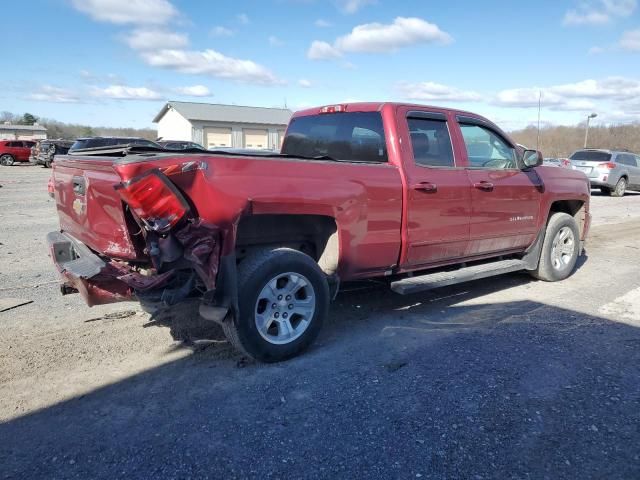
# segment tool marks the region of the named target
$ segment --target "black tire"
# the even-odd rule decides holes
[[[602,194],[607,196],[611,196],[612,190],[611,192],[611,188],[607,187],[600,187],[600,190]]]
[[[611,196],[616,197],[623,197],[626,191],[627,185],[627,181],[625,177],[621,177],[616,184],[615,188],[611,191]]]
[[[545,236],[537,269],[530,273],[537,279],[550,282],[560,281],[570,276],[574,269],[578,258],[580,254],[580,234],[578,226],[575,220],[572,216],[565,213],[554,213],[550,218],[547,225]],[[572,234],[572,248],[566,243],[559,240],[559,233],[565,228],[570,230]],[[566,246],[567,253],[562,255],[562,259],[554,259],[554,244],[556,244],[556,249],[562,246],[558,242],[559,241]]]
[[[44,162],[44,168],[51,168],[51,162],[52,161],[48,160]]]
[[[228,340],[241,352],[259,361],[266,362],[276,362],[285,360],[297,355],[310,346],[317,336],[328,313],[330,296],[326,275],[312,258],[298,251],[286,247],[258,251],[245,258],[238,266],[238,290],[239,312],[236,318],[227,318],[223,323],[223,329]],[[309,281],[303,288],[312,295],[315,301],[315,307],[307,326],[298,337],[286,343],[276,344],[265,339],[256,324],[256,317],[259,313],[260,304],[263,300],[259,296],[268,283],[281,275],[286,279],[288,273],[300,275]],[[279,333],[280,323],[286,315],[282,313],[283,317],[279,321],[274,320],[269,324],[277,323],[276,329]],[[290,319],[293,325],[295,313]]]
[[[0,165],[8,166],[12,166],[14,164],[15,160],[13,156],[9,154],[5,154],[1,156],[0,157]]]

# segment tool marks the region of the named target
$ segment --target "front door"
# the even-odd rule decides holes
[[[474,124],[460,122],[460,128],[466,150],[468,164],[467,173],[471,186],[471,207],[470,240],[467,255],[482,255],[523,249],[532,244],[536,237],[540,202],[543,190],[541,181],[534,169],[523,171],[518,168],[515,147],[496,130],[487,125]]]
[[[469,180],[464,168],[456,165],[446,116],[442,113],[436,113],[420,111],[410,111],[400,113],[406,118],[400,119],[399,125],[407,124],[407,131],[403,133],[403,157],[407,181],[407,247],[405,264],[410,267],[443,262],[462,257],[468,247],[469,233],[470,196]]]

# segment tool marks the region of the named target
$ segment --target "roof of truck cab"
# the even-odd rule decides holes
[[[400,102],[336,102],[309,108],[295,112],[293,117],[318,114],[322,108],[328,106],[343,105],[347,105],[347,111],[381,111],[385,106],[400,107],[413,107],[421,109],[428,109],[437,112],[451,112],[462,115],[469,115],[481,118],[486,118],[483,116],[473,112],[457,109],[444,107],[440,106]]]

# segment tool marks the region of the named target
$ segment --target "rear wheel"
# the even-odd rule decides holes
[[[612,196],[617,197],[623,197],[625,193],[627,186],[627,181],[625,177],[621,177],[618,181],[614,189],[611,194]]]
[[[44,163],[44,167],[47,168],[51,168],[51,162],[52,164],[51,160],[46,160]]]
[[[228,318],[223,323],[225,334],[231,343],[240,351],[255,359],[265,362],[276,362],[290,358],[304,351],[317,337],[329,309],[329,289],[325,274],[311,257],[293,249],[278,248],[256,252],[244,259],[238,266],[239,311],[236,318]]]
[[[550,282],[562,280],[568,277],[573,271],[577,261],[580,251],[580,233],[575,219],[571,216],[565,213],[556,213],[551,216],[548,223],[537,269],[531,272],[533,276],[541,280]]]
[[[3,154],[5,155],[0,156],[0,165],[9,166],[13,165],[15,160],[14,159],[12,155],[8,154]]]

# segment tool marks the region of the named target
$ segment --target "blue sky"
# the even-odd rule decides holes
[[[509,130],[536,122],[538,95],[542,92],[542,122],[552,124],[577,124],[593,111],[599,113],[595,123],[640,122],[640,12],[636,0],[540,0],[535,2],[438,0],[263,0],[259,1],[133,0],[26,0],[4,3],[2,17],[22,20],[3,23],[5,68],[0,79],[0,109],[92,125],[147,127],[166,99],[263,106],[288,106],[293,109],[347,101],[393,100],[450,106],[482,113]]]

